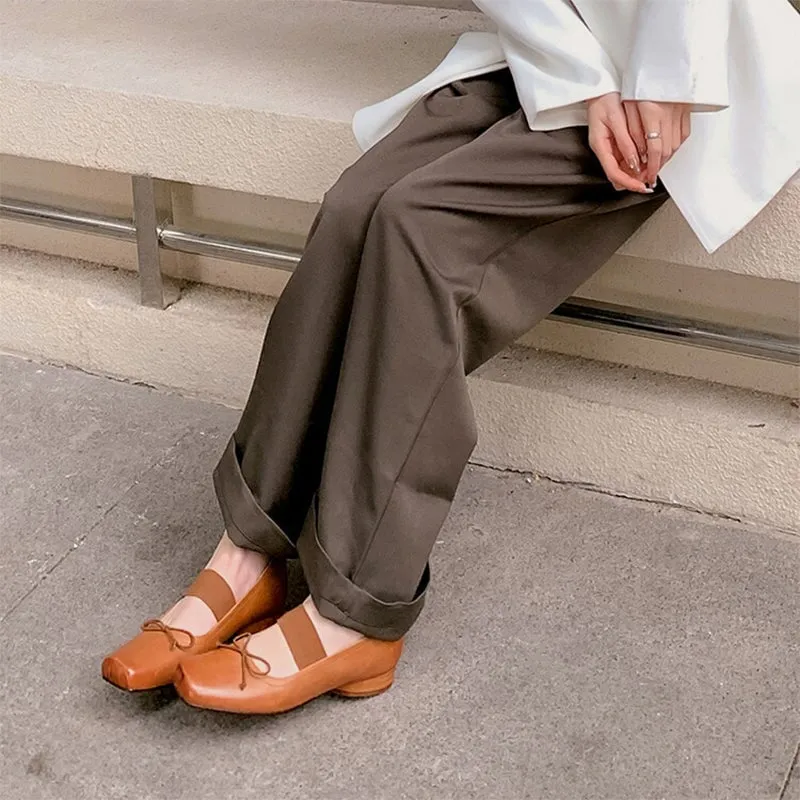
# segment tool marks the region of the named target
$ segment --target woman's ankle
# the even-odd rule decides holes
[[[253,586],[266,567],[269,561],[269,557],[260,552],[240,547],[233,542],[225,531],[207,566],[222,576],[231,589],[237,602],[241,600]]]
[[[304,601],[303,606],[317,633],[324,648],[329,655],[334,654],[355,644],[365,637],[360,632],[345,627],[322,616],[316,606],[311,596]]]
[[[225,532],[206,566],[221,576],[230,588],[238,603],[254,586],[266,567],[269,560],[264,554],[236,546]],[[182,598],[160,618],[168,626],[186,630],[195,635],[202,635],[212,628],[217,621],[210,608],[200,598],[190,596]]]

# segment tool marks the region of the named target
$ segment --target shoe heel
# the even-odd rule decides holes
[[[253,634],[257,633],[275,624],[277,620],[274,616],[269,616],[257,619],[252,622],[238,631],[236,635],[237,636],[248,633]]]
[[[386,691],[393,685],[395,671],[393,667],[392,669],[380,675],[367,679],[350,683],[340,687],[333,692],[336,694],[344,697],[353,698],[364,698],[378,695]]]

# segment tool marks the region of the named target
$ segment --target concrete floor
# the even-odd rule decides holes
[[[327,697],[280,718],[244,718],[188,709],[167,690],[128,697],[99,680],[100,657],[166,606],[202,565],[221,529],[208,475],[236,420],[236,412],[205,402],[0,356],[0,536],[0,775],[7,800],[270,798],[324,800],[799,800],[800,776],[790,771],[800,734],[799,599],[800,539],[676,509],[626,500],[517,475],[471,468],[433,556],[434,582],[428,607],[410,638],[395,688],[379,698],[358,702]]]

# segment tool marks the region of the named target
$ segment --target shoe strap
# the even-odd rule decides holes
[[[315,627],[302,605],[281,616],[277,623],[281,630],[299,670],[303,669],[327,657],[326,653]]]
[[[215,571],[211,569],[203,569],[183,596],[196,596],[209,607],[218,622],[233,608],[236,603],[235,596],[226,581]]]

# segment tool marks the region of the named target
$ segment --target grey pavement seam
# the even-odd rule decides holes
[[[778,796],[776,800],[784,800],[785,797],[794,773],[797,767],[800,756],[800,740],[796,747]]]
[[[533,472],[511,468],[500,468],[476,459],[470,459],[469,464],[498,473],[508,473],[526,476],[558,485],[582,489],[598,494],[630,500],[670,509],[692,512],[711,520],[735,522],[747,526],[752,526],[762,531],[787,535],[800,539],[800,531],[767,524],[761,521],[753,521],[718,512],[712,512],[691,506],[614,491],[592,483],[564,480]],[[33,363],[72,371],[126,385],[140,387],[221,408],[241,411],[241,407],[229,405],[216,398],[205,397],[187,392],[183,392],[165,385],[88,370],[64,362],[32,357],[24,354],[10,353],[0,350],[0,356],[7,355]],[[185,288],[182,284],[178,289],[181,294]]]
[[[97,528],[102,525],[110,513],[121,503],[146,475],[165,461],[174,450],[178,448],[193,431],[191,427],[184,430],[179,437],[133,479],[131,483],[108,507],[96,521],[85,533],[73,540],[69,547],[58,557],[16,601],[12,602],[8,609],[0,617],[0,628],[4,625],[9,618],[44,582],[49,576],[59,568],[72,553],[79,549]]]
[[[40,357],[34,357],[29,354],[11,352],[0,348],[0,357],[7,357],[21,360],[34,365],[50,367],[106,380],[127,385],[146,388],[156,391],[172,394],[189,399],[194,399],[213,404],[219,404],[215,401],[197,398],[178,392],[173,389],[158,384],[154,384],[141,380],[114,375],[99,371],[94,371],[61,361]]]
[[[59,369],[113,382],[129,386],[146,388],[159,393],[171,395],[186,400],[226,409],[242,410],[241,405],[231,405],[217,398],[180,390],[174,387],[156,382],[152,383],[144,380],[87,369],[62,361],[27,354],[0,349],[0,357],[7,357],[21,360],[31,364]]]
[[[612,490],[587,482],[563,480],[545,475],[512,468],[501,468],[476,460],[470,460],[470,464],[497,473],[509,473],[517,475],[528,476],[537,481],[544,481],[557,485],[582,489],[597,494],[624,499],[655,506],[698,514],[711,521],[734,522],[744,526],[774,534],[787,535],[796,539],[800,540],[800,530],[795,530],[772,525],[759,521],[754,521],[718,512],[712,512],[702,509],[677,503],[638,496]]]

